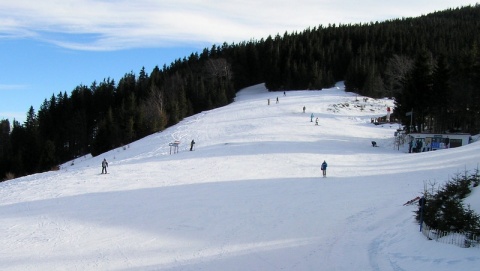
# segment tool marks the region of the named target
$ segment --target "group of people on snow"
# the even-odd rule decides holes
[[[323,177],[326,177],[326,173],[327,167],[328,166],[325,160],[324,160],[322,164],[321,163],[321,168]],[[319,119],[317,116],[315,120],[315,125],[319,125]],[[309,121],[313,122],[313,118],[315,117],[313,113],[311,113],[310,118],[311,120]],[[306,106],[303,106],[303,112],[304,114],[306,110]],[[276,100],[277,104],[279,102],[277,96]],[[268,105],[270,105],[270,99],[268,99]],[[286,96],[286,94],[284,91],[284,96]]]
[[[321,168],[323,176],[324,177],[326,177],[327,164],[325,160],[324,160],[322,164],[321,163]],[[317,117],[315,121],[315,125],[319,125],[319,118]],[[315,117],[313,113],[311,113],[310,119],[311,117],[311,122],[313,122],[313,118]],[[306,108],[307,107],[303,106],[303,113],[305,113]]]
[[[107,174],[107,171],[108,163],[106,159],[103,159],[102,164],[102,174]],[[321,165],[321,168],[323,177],[326,177],[327,164],[325,159]],[[195,144],[195,142],[192,138],[192,140],[190,143],[190,151],[194,151],[193,150]],[[319,119],[317,116],[315,123],[315,125],[318,125]],[[313,122],[314,115],[312,112],[311,117],[311,122]],[[306,108],[307,107],[303,106],[303,113],[305,113]],[[276,103],[280,103],[279,102],[278,96],[276,99]],[[268,99],[268,106],[270,103],[270,99]],[[284,91],[284,96],[286,96],[286,94]]]
[[[409,153],[416,153],[423,152],[427,152],[432,150],[432,145],[430,141],[426,141],[423,139],[416,139],[412,138],[409,143]],[[448,146],[449,145],[445,144],[445,148],[448,148]]]
[[[319,118],[317,117],[315,121],[315,125],[317,125],[318,127],[319,123]],[[314,115],[312,112],[310,118],[311,118],[311,122],[313,122]],[[304,105],[303,110],[304,114],[305,113],[305,109],[306,109]]]
[[[108,164],[107,160],[104,158],[101,164],[102,168],[102,173],[100,174],[107,174],[107,170]],[[192,139],[191,143],[190,144],[190,151],[193,151],[195,143],[196,142]]]

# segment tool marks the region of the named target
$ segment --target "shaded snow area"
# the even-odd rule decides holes
[[[399,128],[399,124],[373,125],[370,120],[384,115],[393,102],[386,99],[367,99],[344,91],[344,86],[340,85],[319,91],[304,91],[268,92],[262,84],[242,90],[231,105],[194,115],[161,132],[95,157],[86,156],[65,164],[59,171],[38,174],[0,183],[0,270],[163,270],[167,271],[222,270],[272,270],[400,271],[405,270],[477,270],[480,263],[480,250],[430,241],[421,234],[414,218],[415,205],[402,206],[406,202],[420,195],[428,182],[445,183],[458,173],[476,170],[480,161],[480,142],[457,148],[422,153],[408,154],[405,146],[399,150],[394,147],[394,132]],[[477,188],[466,201],[479,212],[480,192]],[[101,162],[105,157],[109,163],[108,174],[101,174]],[[321,176],[320,164],[325,160],[328,164],[326,179]],[[174,154],[168,143],[180,141],[178,152]],[[191,139],[196,141],[193,151],[189,151]],[[378,147],[371,147],[371,140],[377,141]]]

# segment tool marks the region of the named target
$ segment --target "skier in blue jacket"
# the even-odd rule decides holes
[[[321,165],[321,169],[323,173],[323,177],[327,177],[326,176],[327,163],[326,162],[325,159]]]

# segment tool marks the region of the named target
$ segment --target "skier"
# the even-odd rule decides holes
[[[417,147],[417,152],[422,152],[423,148],[423,142],[422,140],[418,140]]]
[[[278,96],[276,99],[276,102],[278,105],[279,101]]]
[[[422,221],[423,217],[423,216],[425,208],[426,200],[424,196],[422,196],[418,201],[418,213],[420,214],[421,218]]]
[[[318,125],[318,120],[319,120],[317,116],[315,123],[315,125]]]
[[[430,151],[431,147],[431,143],[429,140],[426,144],[425,148],[427,152]]]
[[[312,112],[311,117],[311,122],[313,122],[313,120],[314,114]]]
[[[321,169],[323,173],[323,177],[327,177],[326,176],[327,163],[326,162],[325,159],[321,165]]]
[[[102,174],[107,174],[107,171],[108,163],[104,157],[104,160],[102,162]]]
[[[423,195],[418,201],[419,210],[422,210],[420,209],[424,208],[426,201],[425,197]]]
[[[191,144],[190,151],[192,151],[195,144],[195,142],[192,138]]]
[[[305,113],[306,107],[304,105],[303,109],[303,113]]]

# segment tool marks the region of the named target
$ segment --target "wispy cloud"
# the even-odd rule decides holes
[[[27,85],[13,84],[0,84],[0,91],[13,91],[24,90],[28,88],[28,86]]]
[[[416,16],[437,10],[462,5],[475,4],[475,1],[441,0],[437,1],[425,0],[418,0],[414,2],[405,1],[401,4],[380,0],[366,0],[360,2],[356,0],[266,0],[262,1],[246,0],[120,0],[116,1],[104,0],[46,0],[40,1],[17,0],[0,2],[0,38],[33,38],[75,50],[113,50],[138,47],[152,47],[171,46],[200,43],[227,43],[260,38],[292,31],[300,31],[308,27],[337,23],[357,23],[389,19],[395,17]]]

